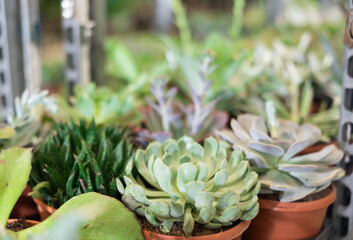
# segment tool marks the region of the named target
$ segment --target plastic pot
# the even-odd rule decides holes
[[[288,202],[290,203],[261,199],[259,199],[260,208],[258,216],[253,219],[250,227],[244,235],[244,239],[255,240],[261,239],[262,240],[284,240],[282,239],[291,240],[306,239],[317,235],[320,231],[329,205],[335,201],[336,197],[336,188],[332,184],[332,190],[330,194],[323,198],[317,200],[306,202]]]
[[[15,205],[11,213],[10,218],[14,218],[23,217],[29,218],[31,217],[38,216],[38,213],[36,205],[33,200],[32,197],[28,196],[28,193],[32,192],[31,186],[27,185]]]
[[[188,238],[178,236],[174,236],[161,234],[156,233],[145,230],[143,230],[143,234],[146,240],[182,240],[186,239],[193,240],[241,240],[242,235],[245,230],[249,227],[250,223],[250,221],[243,221],[234,227],[223,232],[221,232],[209,235],[199,236],[192,236]]]
[[[33,199],[36,204],[37,204],[37,208],[40,215],[41,221],[43,221],[55,212],[57,209],[54,208],[48,205],[42,201],[38,199],[34,198]]]

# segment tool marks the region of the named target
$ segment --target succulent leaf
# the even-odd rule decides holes
[[[238,120],[232,119],[231,122],[232,131],[226,129],[215,132],[220,138],[232,144],[234,150],[241,150],[249,161],[252,167],[259,175],[259,181],[262,185],[263,193],[272,193],[272,190],[281,192],[280,197],[280,201],[295,201],[305,197],[307,195],[324,189],[324,186],[328,187],[333,180],[337,180],[344,176],[344,170],[339,167],[331,167],[336,164],[343,158],[343,152],[333,145],[330,145],[317,152],[303,155],[298,155],[301,151],[317,142],[320,138],[321,132],[317,127],[309,124],[304,124],[300,126],[295,122],[286,120],[276,119],[275,113],[268,107],[268,118],[267,123],[262,117],[250,114],[243,114],[238,116]],[[237,172],[244,168],[237,167]],[[233,164],[231,160],[228,164]],[[234,185],[235,189],[238,183],[239,182]],[[242,188],[247,189],[246,187],[242,186]]]

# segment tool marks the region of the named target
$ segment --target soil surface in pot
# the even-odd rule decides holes
[[[24,217],[20,217],[18,220],[13,222],[9,223],[6,224],[6,229],[16,232],[20,231],[27,228],[31,227],[31,225],[27,223]]]
[[[308,202],[318,200],[327,196],[331,193],[332,189],[332,188],[331,184],[329,187],[317,193],[311,194],[302,199],[295,201],[296,202]],[[280,201],[280,192],[276,192],[272,194],[258,194],[259,198],[263,199],[276,201]]]
[[[160,234],[176,236],[185,237],[185,235],[183,229],[183,223],[181,222],[175,222],[171,230],[172,231],[166,233],[161,231],[158,226],[154,226],[149,223],[146,218],[141,216],[137,216],[138,219],[143,229],[152,232]],[[201,224],[195,223],[194,229],[192,233],[192,236],[200,236],[209,235],[225,231],[234,227],[242,221],[237,221],[232,224],[232,225],[224,227],[221,227],[217,229],[210,229],[205,227]]]

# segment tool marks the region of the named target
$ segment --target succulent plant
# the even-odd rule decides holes
[[[333,144],[328,146],[317,152],[303,155],[297,155],[304,149],[314,144],[319,140],[321,132],[317,127],[309,124],[298,125],[296,122],[278,119],[275,116],[275,110],[272,104],[267,104],[266,108],[268,117],[266,122],[261,116],[249,114],[243,114],[238,116],[237,120],[233,119],[231,121],[232,130],[222,130],[217,132],[218,137],[232,144],[234,149],[244,151],[246,158],[249,159],[251,166],[259,175],[259,181],[262,185],[262,192],[267,193],[280,192],[280,201],[289,202],[299,200],[310,194],[318,192],[330,186],[331,182],[344,176],[345,172],[342,168],[333,165],[338,163],[343,158],[343,152],[335,147]]]
[[[309,33],[303,33],[297,45],[289,45],[277,39],[273,42],[273,46],[269,47],[260,44],[254,51],[252,59],[243,65],[243,72],[242,76],[245,80],[254,82],[252,92],[257,92],[258,97],[267,101],[273,101],[280,117],[284,119],[295,121],[300,124],[305,123],[313,124],[320,128],[322,135],[322,140],[329,141],[337,135],[339,115],[340,95],[340,82],[341,76],[334,75],[332,70],[334,61],[332,54],[326,53],[319,56],[310,49],[311,37]],[[261,115],[264,111],[264,104],[260,103],[249,107],[250,109],[244,109],[248,112]],[[261,85],[261,91],[258,91],[259,85]]]
[[[117,180],[118,189],[123,195],[122,199],[130,209],[143,216],[154,226],[160,226],[162,231],[169,232],[175,222],[183,222],[183,229],[186,237],[192,233],[195,222],[210,228],[217,228],[230,225],[237,220],[250,220],[255,217],[258,211],[257,194],[261,188],[257,180],[257,174],[250,170],[249,164],[239,150],[230,152],[228,144],[222,141],[218,141],[211,137],[207,138],[204,142],[204,148],[189,137],[185,136],[177,140],[169,139],[163,144],[156,141],[151,143],[146,150],[138,150],[134,159],[134,166],[131,174],[124,176],[125,188],[120,180]]]
[[[25,90],[19,99],[19,97],[15,97],[15,106],[14,110],[10,110],[8,115],[6,119],[7,120],[6,124],[0,122],[0,132],[7,131],[8,134],[11,128],[12,128],[11,132],[15,132],[15,134],[12,133],[11,136],[1,137],[0,133],[0,148],[4,147],[25,146],[32,143],[37,144],[41,138],[47,134],[43,126],[44,124],[40,118],[44,113],[49,112],[54,114],[57,110],[57,106],[55,100],[47,95],[50,93],[46,90],[40,91],[35,91],[34,93],[30,94],[28,90]]]
[[[78,239],[83,240],[106,239],[104,240],[123,239],[132,240],[143,239],[140,226],[132,213],[120,202],[113,198],[102,195],[94,192],[83,194],[71,199],[58,209],[54,214],[44,221],[34,226],[15,233],[5,229],[8,218],[14,206],[24,189],[29,178],[31,167],[32,149],[16,148],[10,148],[0,152],[0,239],[17,240],[43,240],[41,239],[73,240]]]
[[[35,153],[31,175],[30,183],[34,188],[33,196],[44,200],[50,205],[57,208],[68,200],[77,195],[88,192],[96,192],[114,197],[118,197],[118,192],[116,188],[115,178],[120,177],[124,172],[125,167],[132,157],[131,146],[124,138],[127,134],[126,128],[96,125],[94,121],[89,124],[82,120],[78,125],[71,121],[71,124],[66,123],[62,124],[55,124],[56,133],[52,134],[46,142],[42,144],[39,151]]]
[[[217,129],[222,129],[226,124],[228,120],[228,117],[226,113],[216,111],[216,105],[219,99],[219,97],[208,102],[205,97],[213,81],[209,80],[209,75],[214,71],[215,67],[211,65],[213,59],[209,55],[205,55],[198,64],[198,74],[197,79],[187,80],[188,92],[190,100],[192,101],[185,105],[181,102],[174,100],[177,93],[177,88],[174,87],[169,89],[167,88],[168,81],[165,79],[161,79],[154,81],[150,89],[157,101],[147,98],[150,107],[145,108],[143,112],[145,122],[148,129],[151,133],[160,132],[170,132],[174,138],[179,138],[185,135],[188,135],[198,140],[202,139],[206,136],[211,134]]]
[[[111,89],[107,87],[101,86],[97,87],[95,84],[91,83],[85,88],[77,86],[75,89],[75,95],[70,101],[73,107],[67,105],[65,101],[60,101],[60,102],[62,108],[59,114],[62,115],[66,115],[66,118],[71,118],[72,116],[76,119],[84,118],[82,119],[90,120],[94,118],[97,124],[103,124],[114,123],[119,124],[127,120],[131,120],[131,116],[129,116],[133,109],[136,103],[131,94],[119,93],[115,92]],[[69,114],[65,114],[68,112]]]

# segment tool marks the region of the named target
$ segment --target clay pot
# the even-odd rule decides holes
[[[32,197],[28,196],[29,193],[32,192],[32,188],[28,185],[27,185],[15,205],[10,215],[11,218],[25,217],[28,218],[36,216],[38,216],[39,213],[38,213],[36,205],[33,200]]]
[[[291,240],[306,239],[315,236],[320,232],[327,210],[328,206],[334,202],[336,198],[336,188],[332,184],[332,190],[330,194],[321,199],[308,202],[288,202],[290,203],[261,199],[259,199],[260,209],[258,216],[253,219],[250,228],[244,233],[244,239],[248,240],[284,240],[282,239]]]
[[[39,221],[30,220],[26,220],[26,221],[30,226],[31,227],[32,227],[40,223]],[[11,223],[16,221],[19,219],[8,219],[7,223]]]
[[[186,239],[191,240],[241,240],[241,237],[244,231],[249,227],[250,223],[250,221],[243,221],[231,229],[221,232],[209,235],[199,236],[194,236],[187,238],[178,236],[174,236],[161,234],[156,233],[145,230],[143,230],[143,234],[146,240],[182,240]]]
[[[334,144],[336,147],[337,145],[337,141],[334,141],[330,143],[320,143],[310,146],[306,148],[297,155],[303,155],[312,153],[317,152],[321,150],[325,147],[329,145]]]
[[[33,199],[36,204],[37,204],[37,208],[40,215],[41,221],[43,221],[55,212],[57,209],[54,208],[48,205],[42,201],[38,199],[34,198]]]

